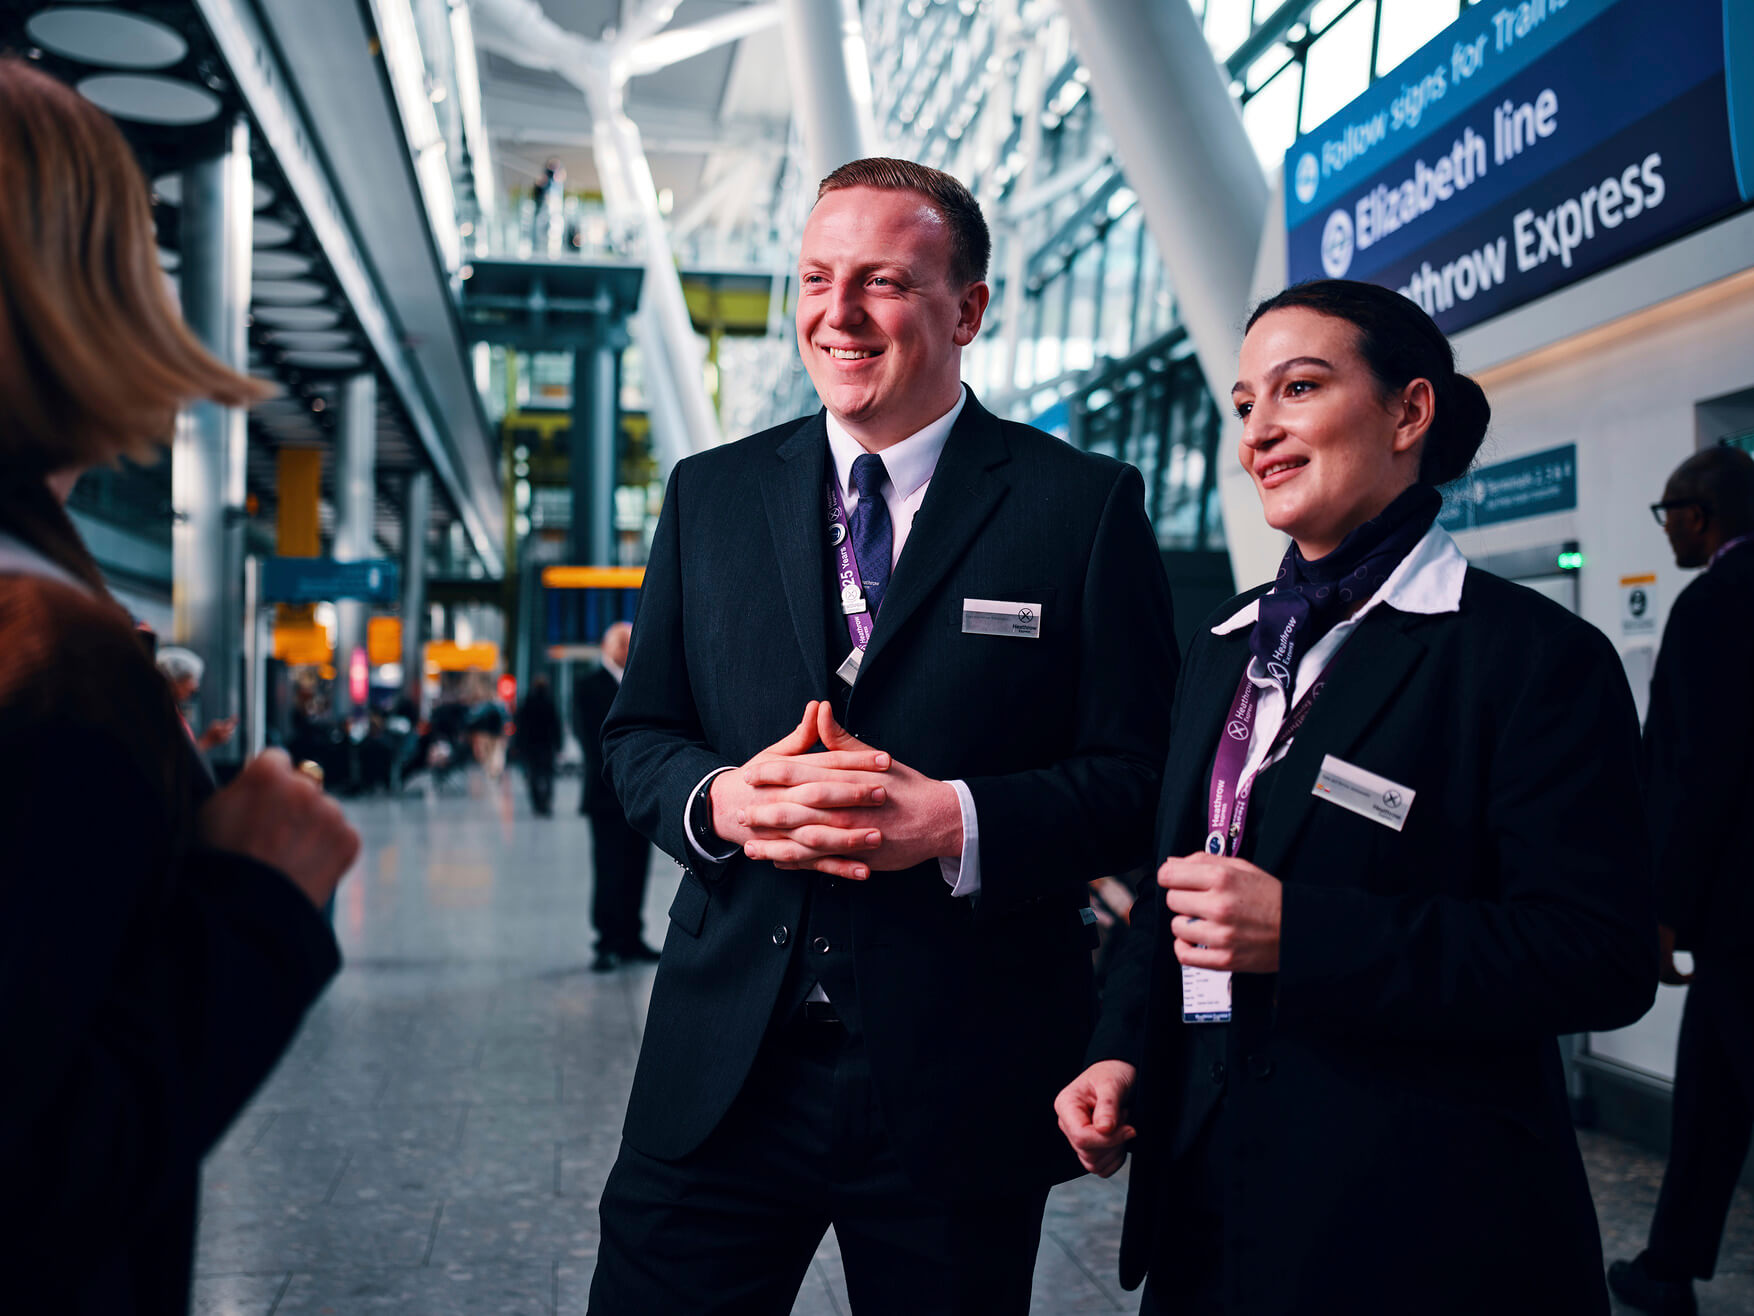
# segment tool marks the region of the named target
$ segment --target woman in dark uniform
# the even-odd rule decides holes
[[[1159,814],[1157,883],[1134,906],[1130,953],[1110,979],[1088,1070],[1059,1096],[1059,1121],[1087,1169],[1109,1175],[1134,1151],[1121,1256],[1122,1283],[1133,1288],[1148,1273],[1146,1313],[1607,1312],[1598,1230],[1568,1111],[1556,1036],[1631,1024],[1654,998],[1657,952],[1637,780],[1637,722],[1617,657],[1603,634],[1536,593],[1471,568],[1436,520],[1440,486],[1466,471],[1483,440],[1490,408],[1434,323],[1407,298],[1370,284],[1326,281],[1295,286],[1258,307],[1249,323],[1233,398],[1243,429],[1239,457],[1258,488],[1267,522],[1293,538],[1275,581],[1238,596],[1205,623],[1183,673]]]

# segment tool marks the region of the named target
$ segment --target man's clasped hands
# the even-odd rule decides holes
[[[873,871],[903,870],[933,858],[959,858],[964,847],[961,811],[955,787],[895,761],[891,755],[867,745],[838,725],[828,700],[809,702],[800,723],[792,732],[736,769],[722,773],[710,784],[715,832],[726,842],[740,845],[748,858],[771,861],[781,869],[812,869],[847,879],[866,880]]]

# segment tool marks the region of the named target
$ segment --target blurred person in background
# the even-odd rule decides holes
[[[583,751],[583,779],[579,812],[591,818],[593,853],[593,889],[592,916],[597,938],[592,971],[609,972],[625,961],[651,962],[659,956],[643,939],[643,905],[652,846],[645,836],[632,827],[604,773],[601,731],[620,686],[630,648],[632,628],[628,622],[616,622],[607,627],[601,640],[601,666],[576,682],[574,698],[575,729]]]
[[[156,660],[158,667],[172,687],[173,696],[198,749],[204,753],[229,742],[236,730],[236,717],[211,720],[205,730],[196,736],[188,718],[190,707],[199,694],[205,666],[201,658],[191,650],[178,646],[166,646],[158,650]]]
[[[146,184],[117,126],[74,90],[19,61],[0,59],[0,747],[0,882],[8,914],[0,939],[0,1049],[8,1059],[0,1097],[0,1247],[7,1310],[73,1316],[139,1316],[187,1310],[193,1259],[200,1162],[273,1067],[340,961],[321,909],[358,852],[358,838],[316,783],[276,750],[257,758],[226,789],[216,791],[180,718],[173,698],[62,506],[81,471],[126,457],[150,458],[169,438],[177,408],[198,397],[244,406],[265,390],[208,356],[181,321],[161,278]]]
[[[563,737],[560,719],[547,676],[535,677],[530,691],[518,709],[515,718],[517,748],[527,777],[533,810],[537,816],[551,817],[556,761]]]

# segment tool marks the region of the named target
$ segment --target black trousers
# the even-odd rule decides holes
[[[1713,1275],[1731,1200],[1754,1133],[1754,959],[1695,955],[1695,976],[1688,992],[1678,1044],[1670,1156],[1649,1238],[1650,1257],[1657,1271],[1708,1279]]]
[[[817,1247],[831,1224],[839,1241],[853,1313],[865,1316],[1026,1316],[1047,1188],[999,1200],[951,1201],[914,1188],[891,1151],[862,1045],[839,1025],[796,1022],[781,1026],[764,1042],[753,1073],[722,1124],[694,1154],[673,1164],[647,1157],[624,1142],[599,1206],[603,1236],[588,1309],[593,1316],[787,1316]]]
[[[525,769],[533,811],[540,816],[550,815],[552,810],[556,771],[554,755],[540,756],[526,756]]]
[[[649,841],[632,827],[618,809],[592,811],[591,818],[594,875],[592,919],[597,936],[597,950],[619,954],[634,949],[643,943],[643,906],[651,848]]]

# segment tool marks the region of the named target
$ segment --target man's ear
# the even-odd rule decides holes
[[[971,343],[978,333],[991,297],[990,287],[983,281],[968,285],[963,291],[959,305],[959,314],[954,340],[958,347],[965,347]]]

